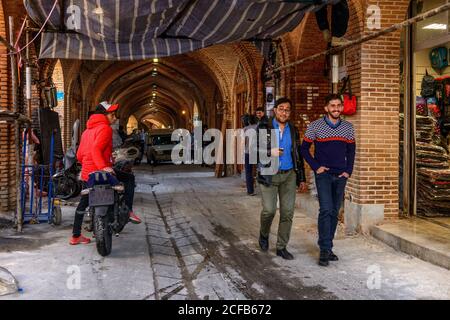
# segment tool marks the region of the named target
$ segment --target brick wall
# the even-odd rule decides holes
[[[6,215],[11,218],[12,216],[11,212],[14,208],[16,199],[15,178],[15,165],[16,161],[15,156],[15,141],[14,137],[15,129],[13,122],[4,122],[0,124],[0,215]],[[10,74],[10,57],[6,55],[8,52],[5,46],[1,43],[0,48],[0,108],[9,110],[13,110]],[[11,7],[11,1],[0,1],[0,34],[9,42],[9,31],[7,23],[9,15],[15,16],[16,29],[19,22],[17,15],[18,9]]]
[[[349,192],[353,197],[353,201],[360,204],[383,204],[385,208],[385,218],[398,218],[398,209],[399,143],[399,115],[400,99],[399,84],[400,72],[399,68],[400,56],[400,31],[399,31],[369,42],[362,45],[361,62],[361,85],[360,108],[358,113],[352,121],[355,125],[357,132],[357,157],[354,175],[349,184]],[[393,2],[387,1],[372,1],[368,3],[378,5],[381,9],[381,15],[382,29],[405,20],[408,6],[407,0]],[[365,33],[371,32],[366,29]]]
[[[328,94],[330,86],[328,76],[324,76],[325,58],[321,58],[310,62],[296,66],[294,74],[290,77],[286,92],[293,100],[295,111],[293,115],[293,119],[300,131],[302,138],[308,124],[323,115],[324,98]],[[317,25],[313,14],[309,14],[303,22],[304,26],[301,31],[301,36],[298,43],[294,47],[296,54],[295,61],[312,55],[321,51],[326,50],[326,43],[323,39],[322,34]]]
[[[0,215],[10,211],[10,183],[11,177],[14,173],[11,164],[15,160],[11,158],[15,155],[11,154],[11,148],[12,142],[10,137],[13,131],[13,126],[4,122],[0,122]],[[9,70],[8,63],[9,65],[9,60],[6,55],[8,51],[4,45],[0,45],[0,109],[10,109],[10,101]],[[0,12],[0,35],[7,39],[7,32],[5,24],[5,17],[3,9],[3,4],[1,1]]]

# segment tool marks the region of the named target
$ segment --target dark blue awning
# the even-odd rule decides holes
[[[272,39],[294,29],[308,11],[316,10],[323,5],[314,5],[318,0],[290,1],[262,0],[65,0],[59,1],[49,20],[41,40],[40,58],[84,59],[91,60],[137,60],[181,54],[216,44],[245,40],[254,41],[261,49]],[[25,0],[25,6],[31,18],[40,26],[44,23],[56,0]],[[340,0],[330,0],[321,3],[334,3]],[[64,3],[64,15],[61,14],[61,3]]]

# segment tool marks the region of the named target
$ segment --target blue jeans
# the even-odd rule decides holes
[[[318,221],[319,240],[318,243],[321,251],[328,251],[333,249],[333,238],[337,228],[339,212],[344,198],[345,187],[348,179],[344,177],[339,178],[339,175],[325,172],[321,174],[316,174],[315,178],[318,194],[320,207]]]
[[[246,179],[247,193],[249,194],[253,194],[254,192],[254,184],[253,169],[254,165],[249,163],[249,154],[247,153],[245,153],[245,171]]]

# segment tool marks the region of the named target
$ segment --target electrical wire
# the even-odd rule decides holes
[[[12,52],[8,53],[7,55],[19,54],[21,52],[33,43],[39,36],[43,31],[50,18],[54,11],[58,2],[58,0],[55,0],[54,4],[51,10],[41,28],[38,32],[37,34],[32,40],[19,50]],[[16,44],[17,46],[17,43]]]

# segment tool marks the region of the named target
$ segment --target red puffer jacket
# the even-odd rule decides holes
[[[112,166],[112,129],[108,120],[103,114],[94,114],[89,119],[87,123],[87,129],[83,132],[77,154],[77,158],[82,166],[81,176],[82,180],[87,181],[90,173],[104,169],[104,168]]]

